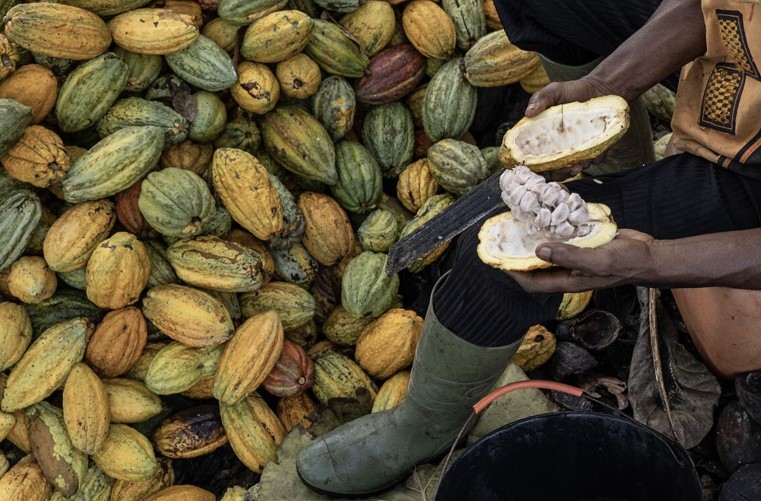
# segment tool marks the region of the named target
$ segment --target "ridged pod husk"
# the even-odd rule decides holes
[[[206,400],[213,399],[213,388],[214,376],[210,376],[200,380],[187,390],[181,393],[182,396],[192,399]]]
[[[88,459],[86,454],[75,448],[67,432],[61,410],[46,402],[40,402],[26,409],[26,415],[32,452],[48,482],[53,485],[55,489],[67,497],[71,497],[78,491],[84,480],[88,467]]]
[[[129,74],[129,67],[121,58],[112,52],[108,52],[77,67],[68,76],[61,87],[56,104],[56,115],[58,127],[64,132],[74,132],[83,130],[95,124],[109,109],[125,88]]]
[[[233,405],[256,390],[276,364],[283,349],[284,336],[283,327],[276,311],[270,310],[253,316],[240,325],[225,349],[219,361],[219,366],[215,376],[213,391],[214,396],[221,402],[228,405]]]
[[[534,52],[524,51],[513,45],[508,39],[504,29],[489,34],[480,39],[465,55],[462,61],[462,67],[465,77],[471,85],[478,87],[494,87],[508,85],[519,81],[530,74],[539,64],[538,55]]]
[[[45,331],[34,341],[11,371],[8,379],[1,406],[3,411],[11,412],[25,408],[46,398],[63,384],[71,368],[82,360],[85,350],[86,339],[92,334],[94,326],[84,317],[76,318],[58,323]]]
[[[437,182],[447,191],[460,195],[465,193],[489,176],[490,172],[484,158],[477,146],[461,141],[453,139],[443,139],[429,148],[428,153],[428,160],[431,173]]]
[[[19,54],[14,44],[11,43],[4,35],[0,34],[0,80],[8,76],[16,70],[16,65],[19,61]]]
[[[106,474],[114,479],[132,481],[141,480],[151,477],[159,466],[156,460],[151,443],[145,436],[133,428],[123,424],[111,424],[107,437],[101,449],[91,456],[94,461]]]
[[[26,128],[21,136],[0,160],[3,166],[11,177],[38,187],[46,187],[61,180],[70,166],[70,159],[61,139],[56,133],[44,127],[37,125],[33,125]]]
[[[262,164],[252,155],[242,150],[233,148],[219,148],[214,153],[211,170],[212,181],[216,192],[234,220],[259,239],[268,240],[283,230],[283,211],[279,196],[270,179],[270,175]]]
[[[163,8],[131,10],[118,15],[109,21],[108,27],[111,31],[115,43],[119,46],[134,53],[154,55],[166,55],[182,50],[194,43],[199,36],[199,30],[194,24],[191,17]]]
[[[209,404],[182,410],[172,415],[162,422],[154,432],[152,439],[157,451],[165,457],[174,458],[192,458],[207,454],[226,444],[227,440],[220,416],[218,406]]]
[[[280,87],[281,91],[285,96],[296,99],[307,99],[316,93],[319,88],[322,77],[320,67],[310,57],[303,53],[299,53],[277,64],[275,74]]]
[[[287,433],[296,425],[301,425],[304,429],[308,429],[313,422],[308,418],[313,412],[317,410],[317,406],[312,399],[306,392],[289,397],[281,398],[277,404],[276,412]]]
[[[477,90],[465,78],[460,68],[460,61],[456,58],[447,62],[438,70],[429,83],[426,92],[422,110],[422,116],[425,132],[432,142],[436,142],[446,138],[459,138],[470,128],[475,116],[477,101]]]
[[[411,365],[422,330],[424,320],[413,311],[400,308],[392,308],[364,328],[356,344],[355,358],[362,368],[375,378],[380,379],[387,379],[398,371]]]
[[[585,291],[587,292],[569,293],[564,293],[562,300],[555,318],[560,321],[574,318],[584,311],[589,304],[593,295],[593,291]]]
[[[272,249],[272,254],[276,269],[276,277],[283,281],[298,285],[306,288],[310,286],[314,280],[319,266],[317,262],[301,243],[293,243],[290,247],[283,249]]]
[[[384,104],[401,99],[415,89],[425,75],[426,58],[410,44],[402,44],[387,48],[380,52],[371,59],[365,75],[355,83],[355,93],[358,101],[363,104],[370,105]]]
[[[411,112],[415,128],[422,128],[423,124],[422,119],[422,108],[428,84],[427,82],[418,87],[411,93],[407,97],[405,100],[405,104]]]
[[[304,191],[299,197],[298,202],[299,208],[305,219],[305,232],[302,238],[303,245],[316,260],[323,266],[329,266],[334,264],[350,254],[354,247],[355,241],[353,229],[346,213],[336,200],[326,195]]]
[[[145,91],[150,84],[159,76],[162,68],[163,59],[159,55],[140,54],[132,52],[118,46],[113,52],[124,61],[128,68],[128,75],[124,90],[128,92],[135,92],[139,93]]]
[[[58,82],[53,72],[44,66],[37,64],[28,64],[19,68],[9,76],[0,81],[0,98],[13,100],[32,109],[30,124],[38,124],[49,114],[55,104],[58,93]],[[20,123],[13,127],[22,127]],[[3,122],[2,128],[8,126]]]
[[[278,418],[263,399],[258,394],[253,393],[234,405],[220,404],[222,422],[233,450],[238,458],[250,469],[259,474],[267,463],[276,460],[276,452],[285,435],[285,430]]]
[[[399,285],[399,278],[396,274],[389,276],[385,273],[386,262],[388,257],[386,254],[365,251],[352,259],[347,265],[342,278],[341,303],[348,312],[357,317],[369,316],[374,318],[380,316],[395,302]]]
[[[403,11],[402,22],[405,35],[420,53],[429,58],[440,60],[446,60],[450,58],[455,49],[457,42],[457,37],[454,24],[452,20],[442,7],[429,0],[414,0],[407,4]]]
[[[202,175],[211,164],[214,148],[213,144],[205,143],[199,143],[189,140],[185,140],[176,145],[172,145],[163,152],[160,159],[160,164],[161,168],[174,167],[189,170],[197,174]]]
[[[323,79],[317,92],[312,98],[312,111],[314,115],[327,131],[333,141],[337,141],[345,136],[353,128],[356,109],[356,99],[354,91],[350,84],[342,77],[334,75]]]
[[[160,350],[171,344],[167,341],[157,341],[155,342],[148,342],[140,356],[135,364],[125,376],[140,381],[144,381],[150,365],[153,360]]]
[[[202,348],[189,347],[177,342],[172,342],[160,350],[152,359],[145,375],[145,384],[152,391],[158,395],[167,395],[180,393],[188,389],[200,380],[214,374],[217,370],[219,360],[225,345]]]
[[[104,388],[107,395],[111,419],[112,423],[140,423],[162,412],[162,403],[160,397],[147,388],[144,383],[133,379],[123,378],[103,379]]]
[[[45,260],[53,271],[62,272],[73,271],[84,267],[95,249],[107,236],[115,224],[116,218],[114,205],[110,200],[103,199],[73,205],[62,214],[51,226],[46,236],[43,246]]]
[[[225,292],[248,292],[256,290],[269,279],[264,272],[262,258],[253,251],[241,245],[211,236],[201,236],[193,239],[183,240],[171,245],[167,250],[167,257],[180,279],[193,286]]]
[[[372,380],[357,363],[348,357],[333,351],[325,351],[315,359],[315,383],[311,390],[323,405],[328,405],[331,399],[337,398],[356,399],[358,391],[365,391],[369,393],[373,401],[377,394],[377,389]]]
[[[50,497],[52,493],[52,486],[46,479],[39,465],[31,454],[24,457],[16,464],[7,471],[0,479],[0,498],[10,500],[41,501],[47,501]]]
[[[10,302],[0,302],[0,371],[3,371],[11,367],[20,360],[30,343],[32,338],[32,324],[26,311],[21,305]]]
[[[88,341],[85,356],[87,363],[100,375],[104,377],[115,377],[126,373],[132,368],[139,358],[147,342],[147,322],[140,310],[135,306],[109,311],[97,326],[93,335]]]
[[[51,57],[78,60],[87,60],[98,56],[107,50],[112,40],[107,26],[99,16],[86,10],[66,5],[51,3],[18,4],[8,11],[5,17],[5,35],[12,42],[34,53]]]
[[[23,256],[11,265],[7,281],[7,286],[11,295],[23,303],[28,304],[38,304],[53,296],[57,287],[57,281],[55,273],[50,270],[42,257],[34,256]]]
[[[158,163],[164,144],[164,134],[161,128],[153,126],[124,127],[101,140],[77,161],[73,164],[62,183],[64,198],[71,203],[75,203],[109,197],[131,186]]]
[[[253,317],[269,311],[277,312],[279,320],[285,331],[290,331],[302,326],[310,321],[314,316],[316,307],[314,298],[307,290],[293,283],[281,282],[269,282],[256,291],[240,296],[240,304],[243,317]]]
[[[111,501],[143,501],[147,496],[174,484],[174,473],[171,462],[168,458],[160,458],[158,461],[159,466],[153,475],[145,479],[135,481],[115,480],[111,493]]]
[[[146,221],[138,206],[138,202],[144,179],[142,179],[137,182],[127,189],[116,194],[115,199],[115,206],[117,218],[125,230],[142,238],[147,238],[156,237],[157,233]]]
[[[270,394],[281,397],[292,396],[302,393],[311,387],[314,382],[314,371],[313,362],[299,345],[285,338],[283,345],[283,349],[276,364],[261,384]]]
[[[428,159],[424,158],[416,161],[409,165],[402,171],[397,180],[396,191],[397,197],[404,207],[412,212],[417,212],[424,203],[438,191],[439,185],[432,172],[432,167],[431,163]]]
[[[550,79],[544,68],[541,64],[537,64],[532,71],[528,75],[523,77],[519,82],[522,89],[528,93],[532,94],[540,90],[550,83]]]
[[[219,0],[217,11],[219,17],[228,22],[238,26],[247,25],[269,14],[280,10],[287,5],[288,0]]]
[[[388,45],[393,36],[396,23],[394,11],[390,3],[383,1],[369,0],[359,6],[356,10],[341,17],[340,23],[357,41],[365,53],[369,56],[375,55]]]
[[[101,16],[110,16],[118,14],[141,7],[150,2],[150,0],[64,0],[63,3],[91,11]]]
[[[48,208],[43,206],[40,220],[33,233],[25,253],[29,255],[40,256],[43,254],[43,242],[50,227],[57,218]],[[0,186],[0,191],[7,191],[1,186]],[[0,183],[2,186],[2,180]]]
[[[362,142],[372,153],[378,162],[385,177],[396,177],[413,160],[415,140],[414,124],[409,110],[402,102],[393,102],[371,108],[365,116],[362,131]]]
[[[101,308],[119,309],[137,302],[148,281],[150,274],[151,262],[143,243],[136,239],[135,235],[125,232],[117,232],[109,238],[100,243],[92,253],[87,263],[86,274],[87,287],[86,291],[88,299]]]
[[[551,358],[555,351],[556,345],[556,339],[554,335],[543,326],[538,324],[531,327],[526,333],[520,346],[514,357],[513,362],[525,372],[533,370],[544,364]]]
[[[0,200],[0,271],[6,270],[24,252],[32,238],[35,229],[40,220],[42,211],[39,199],[35,194],[27,190],[13,190],[4,194],[4,200]]]
[[[25,453],[31,453],[31,444],[29,438],[26,416],[23,409],[10,414],[15,418],[15,422],[6,437],[8,441]]]
[[[265,116],[261,128],[264,145],[270,154],[284,167],[295,174],[304,178],[321,182],[331,186],[336,184],[338,178],[335,166],[335,152],[333,144],[327,132],[317,119],[302,108],[294,106],[279,106]]]
[[[108,136],[121,129],[134,126],[151,126],[160,127],[164,132],[164,141],[166,145],[176,144],[187,137],[190,125],[184,117],[169,107],[161,103],[136,97],[129,97],[118,101],[112,105],[96,124],[96,130],[101,138]]]
[[[321,19],[314,19],[312,31],[309,42],[304,49],[304,53],[310,56],[326,73],[351,78],[361,77],[365,72],[369,64],[369,60],[356,43],[347,36],[338,25]]]
[[[139,209],[148,224],[162,234],[171,237],[190,237],[200,234],[209,226],[216,211],[214,200],[207,185],[199,175],[187,170],[170,167],[151,173],[143,180],[138,202]]]
[[[448,194],[435,195],[428,199],[418,211],[413,219],[408,222],[402,229],[400,235],[400,239],[413,232],[445,209],[454,202],[454,197]],[[417,260],[408,266],[409,271],[416,273],[439,258],[449,246],[450,242],[448,240],[425,256]]]
[[[224,50],[229,53],[233,52],[239,43],[237,35],[240,26],[234,25],[221,18],[217,17],[204,24],[202,28],[201,34],[212,40]]]
[[[285,60],[301,52],[309,41],[313,23],[311,18],[306,14],[298,10],[284,10],[269,14],[253,22],[246,30],[240,51],[244,59],[261,63],[277,63]]]
[[[166,255],[166,248],[158,240],[150,240],[145,242],[145,246],[151,261],[151,273],[149,280],[148,287],[173,283],[177,283],[178,279],[171,265],[168,261]]]
[[[234,84],[237,78],[236,70],[229,55],[212,40],[201,34],[191,45],[181,50],[166,55],[165,60],[174,73],[188,83],[200,89],[210,92],[215,92],[225,90]]]
[[[86,454],[92,454],[99,450],[106,438],[110,422],[110,414],[107,394],[100,378],[85,363],[78,363],[71,369],[63,389],[63,419],[69,436],[74,447]]]
[[[390,211],[383,209],[377,209],[369,214],[357,230],[357,239],[363,250],[377,252],[387,252],[390,247],[398,240],[399,234],[401,229],[397,220]]]
[[[24,305],[31,321],[34,335],[36,337],[49,328],[63,321],[70,320],[76,317],[84,317],[91,322],[96,323],[102,317],[102,313],[97,306],[86,299],[84,292],[73,290],[63,289],[56,292],[53,297],[38,304]]]
[[[0,98],[0,157],[4,156],[6,153],[16,142],[20,138],[31,121],[32,115],[32,109],[18,101],[11,99]]]
[[[483,6],[486,24],[489,31],[494,31],[502,29],[502,25],[495,5],[494,0],[486,0],[483,2]]]
[[[410,377],[410,371],[406,370],[396,373],[384,382],[378,392],[377,396],[373,402],[372,413],[380,412],[394,408],[403,402],[407,394]]]
[[[373,320],[369,317],[357,317],[351,314],[342,306],[338,304],[329,314],[322,327],[322,331],[327,339],[336,344],[346,346],[350,346],[355,345],[364,328]]]
[[[78,492],[72,497],[66,497],[59,491],[54,492],[49,501],[63,501],[67,500],[76,501],[109,501],[114,480],[106,475],[96,464],[92,463],[87,470],[81,484]]]
[[[226,341],[233,335],[234,327],[230,314],[223,304],[211,295],[207,293],[191,287],[173,284],[155,286],[149,290],[143,300],[143,313],[148,320],[167,336],[188,346],[201,347],[218,345]]]
[[[237,243],[246,247],[252,250],[261,256],[263,261],[263,268],[265,273],[270,277],[274,275],[275,271],[275,262],[270,252],[265,245],[265,244],[246,231],[238,229],[233,229],[228,234],[226,238],[229,241]]]
[[[468,51],[479,39],[486,35],[486,25],[485,14],[482,0],[442,0],[442,7],[452,20],[455,29],[458,48]]]
[[[173,485],[156,492],[145,498],[143,501],[186,501],[190,500],[195,501],[213,501],[217,498],[213,493],[194,485]]]
[[[331,190],[335,199],[348,211],[361,214],[366,213],[375,208],[380,201],[382,194],[382,172],[380,167],[371,152],[357,141],[343,140],[336,145],[336,167],[338,174],[338,181]]]

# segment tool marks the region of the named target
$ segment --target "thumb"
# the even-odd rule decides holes
[[[547,261],[564,268],[585,270],[590,266],[594,265],[596,259],[594,256],[594,249],[583,249],[573,245],[557,242],[552,243],[545,243],[538,246],[535,252],[536,256],[543,260]]]
[[[525,112],[525,116],[532,117],[537,115],[546,109],[557,104],[558,104],[561,94],[560,86],[555,82],[553,82],[533,94],[530,98]]]

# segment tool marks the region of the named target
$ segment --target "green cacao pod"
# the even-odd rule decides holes
[[[486,34],[486,24],[484,8],[482,0],[442,0],[442,7],[452,20],[455,28],[457,43],[458,47],[466,51],[470,48],[481,38]]]
[[[246,152],[253,155],[256,154],[261,142],[261,135],[255,121],[245,113],[241,113],[240,115],[227,122],[224,129],[221,133],[214,141],[214,148],[235,148]]]
[[[303,288],[295,284],[284,282],[269,282],[256,291],[241,295],[240,300],[241,310],[244,317],[252,317],[267,311],[276,311],[285,331],[292,331],[306,324],[314,317],[316,306],[315,300],[311,294]]]
[[[312,108],[314,115],[325,128],[333,140],[337,141],[345,136],[353,128],[356,109],[356,98],[353,88],[343,77],[333,75],[323,80],[317,92],[313,97],[313,104]]]
[[[12,99],[8,99],[0,98],[0,157],[4,156],[7,152],[16,142],[21,136],[26,128],[30,124],[32,117],[32,108]]]
[[[346,36],[341,27],[331,22],[314,18],[312,31],[310,39],[304,50],[326,73],[352,78],[361,77],[369,65],[369,60],[356,43]]]
[[[281,106],[266,115],[263,121],[261,129],[264,144],[269,153],[288,170],[307,179],[318,181],[330,185],[336,184],[338,178],[335,166],[335,151],[334,146],[325,128],[319,123],[315,117],[300,107],[292,106]]]
[[[115,54],[109,52],[84,63],[71,72],[60,89],[55,109],[58,126],[64,132],[74,132],[83,130],[94,124],[108,111],[119,95],[125,88],[129,74],[129,69],[126,63]]]
[[[178,279],[173,269],[166,256],[166,248],[158,241],[153,240],[145,242],[145,247],[151,261],[151,273],[149,278],[148,287],[177,283]]]
[[[244,59],[261,63],[277,63],[301,52],[309,42],[313,23],[311,18],[303,12],[296,10],[283,10],[265,16],[255,21],[247,28],[240,50]]]
[[[332,188],[333,197],[348,211],[363,214],[368,212],[376,207],[382,196],[382,172],[380,167],[371,152],[357,141],[342,141],[336,145],[336,167],[338,174],[338,182]]]
[[[489,176],[489,168],[478,147],[471,144],[453,139],[444,139],[431,146],[428,152],[428,158],[432,175],[441,186],[446,190],[461,196]]]
[[[217,370],[219,360],[225,345],[200,348],[190,347],[178,342],[172,342],[158,351],[150,362],[145,378],[145,384],[151,391],[158,395],[167,395],[180,393],[188,389],[201,379],[213,375]]]
[[[158,163],[164,144],[164,132],[161,128],[153,126],[142,126],[140,127],[126,127],[108,136],[100,141],[72,165],[62,183],[64,198],[71,203],[75,203],[108,197],[126,189],[133,184]]]
[[[360,366],[349,358],[334,351],[326,351],[314,361],[315,377],[315,382],[312,390],[319,401],[327,406],[331,399],[340,398],[355,399],[358,391],[365,391],[369,393],[373,401],[377,395],[377,388],[371,379]],[[367,414],[371,411],[371,406],[366,409]]]
[[[114,53],[124,61],[128,68],[128,76],[124,90],[128,92],[143,92],[160,75],[163,59],[158,55],[139,54],[132,52],[118,46]]]
[[[461,68],[466,78],[471,85],[479,87],[494,87],[508,85],[519,81],[531,74],[539,65],[538,55],[534,52],[524,51],[513,45],[508,39],[503,29],[487,34],[468,50],[461,63]]]
[[[6,270],[24,251],[31,240],[36,227],[40,220],[42,211],[39,199],[35,194],[27,190],[13,190],[4,194],[0,204],[0,271]]]
[[[72,290],[58,290],[54,296],[40,303],[24,305],[32,325],[34,335],[38,336],[46,330],[61,322],[67,321],[77,317],[83,317],[95,324],[102,315],[98,307],[88,300],[83,292]]]
[[[412,161],[414,153],[415,134],[411,113],[402,102],[394,102],[374,107],[366,114],[362,130],[363,143],[372,153],[380,165],[385,177],[397,177],[407,164]]]
[[[191,140],[203,143],[207,143],[211,142],[219,136],[224,129],[227,122],[227,111],[225,105],[217,95],[210,92],[200,91],[193,94],[193,99],[195,107],[195,115],[191,123],[188,136]]]
[[[444,64],[435,74],[428,85],[425,95],[422,111],[423,124],[427,136],[434,142],[447,138],[459,138],[470,128],[475,116],[477,100],[477,91],[465,78],[460,68],[460,60],[456,58]]]
[[[137,97],[129,97],[116,102],[97,123],[96,128],[100,137],[104,138],[126,127],[145,126],[159,127],[164,131],[164,145],[176,144],[185,139],[188,133],[189,125],[187,120],[181,115],[168,106],[155,101],[151,101]]]
[[[391,307],[397,299],[397,294],[399,286],[399,278],[396,274],[389,276],[384,273],[388,256],[385,254],[365,251],[349,261],[342,277],[341,304],[351,314],[357,317],[369,316],[374,318],[379,316]]]
[[[288,0],[219,0],[217,11],[219,17],[231,24],[240,26],[249,24],[269,14],[280,10],[287,5]]]
[[[285,435],[285,430],[279,419],[262,398],[257,393],[253,393],[234,405],[220,404],[222,422],[231,445],[237,457],[250,469],[255,472],[260,472],[267,463],[276,460],[276,452]]]
[[[214,92],[225,90],[234,84],[238,78],[230,56],[212,40],[201,34],[192,45],[180,51],[165,55],[166,61],[175,74],[190,84],[203,90]]]
[[[201,177],[188,170],[173,168],[168,168],[150,173],[143,182],[138,203],[141,212],[150,226],[164,235],[172,237],[191,237],[202,233],[209,225],[215,213],[215,207],[214,200],[208,187]]]
[[[386,252],[397,240],[400,232],[400,228],[397,220],[389,211],[382,209],[378,209],[371,212],[365,220],[361,224],[357,231],[358,240],[363,249],[367,251],[380,252]]]

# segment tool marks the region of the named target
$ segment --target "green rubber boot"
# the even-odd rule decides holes
[[[438,321],[431,300],[413,364],[407,395],[402,404],[390,410],[361,417],[317,439],[301,451],[297,460],[297,468],[302,481],[317,492],[347,496],[366,496],[388,489],[411,473],[414,466],[429,459],[435,458],[448,450],[472,410],[471,406],[489,391],[507,366],[520,345],[520,341],[504,347],[490,348],[480,347],[460,339]],[[436,285],[434,292],[446,278],[442,277]]]
[[[611,147],[603,161],[599,164],[593,164],[583,171],[585,175],[597,175],[611,173],[640,166],[655,160],[654,146],[650,118],[642,97],[639,97],[630,103],[630,124],[629,129],[619,141]],[[578,79],[588,74],[601,62],[603,58],[599,58],[589,63],[579,66],[571,66],[560,64],[539,55],[540,61],[551,81],[568,81]]]

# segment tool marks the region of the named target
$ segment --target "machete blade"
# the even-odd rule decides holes
[[[499,178],[504,171],[500,170],[461,197],[439,214],[434,217],[412,233],[401,239],[389,249],[386,271],[387,276],[397,273],[418,259],[424,256],[445,242],[450,240],[469,227],[477,222],[487,214],[503,204],[501,197],[501,189],[499,185]]]

